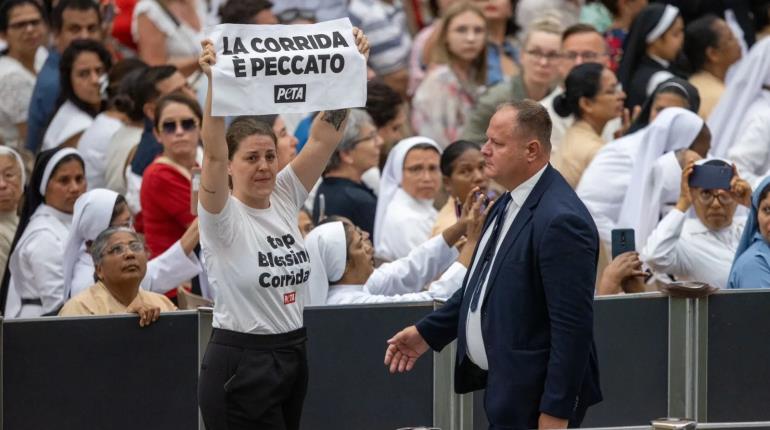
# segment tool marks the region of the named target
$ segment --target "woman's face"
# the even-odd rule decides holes
[[[651,106],[649,123],[652,123],[659,113],[664,109],[670,107],[678,107],[688,109],[690,108],[688,101],[680,95],[669,92],[663,92],[656,95]]]
[[[361,128],[355,145],[348,153],[352,160],[353,166],[358,171],[362,173],[373,167],[378,166],[380,155],[380,150],[383,142],[373,124],[364,124]]]
[[[73,159],[59,164],[52,174],[47,184],[44,199],[46,204],[62,212],[70,214],[73,213],[75,201],[86,191],[87,184],[85,178],[83,166],[80,161]]]
[[[110,227],[122,227],[131,228],[132,224],[132,215],[126,203],[120,203],[118,209],[118,213],[113,218],[110,223]]]
[[[198,119],[190,107],[185,104],[172,102],[165,105],[161,113],[157,128],[155,134],[158,141],[163,147],[163,154],[175,161],[188,160],[195,158],[198,143],[200,138],[199,123]]]
[[[106,73],[106,69],[96,53],[89,51],[84,51],[79,54],[74,61],[70,77],[74,93],[79,99],[88,104],[97,108],[101,105],[100,82],[100,78]]]
[[[401,184],[402,189],[413,198],[418,199],[433,199],[440,188],[441,174],[439,169],[440,155],[435,149],[412,149],[406,155],[403,166],[403,176]]]
[[[127,232],[119,231],[110,236],[104,249],[101,262],[95,268],[96,275],[105,285],[125,285],[128,283],[136,283],[137,288],[145,276],[148,257],[144,244],[133,235]]]
[[[35,52],[39,46],[43,44],[47,33],[45,24],[37,8],[30,4],[24,4],[13,7],[8,13],[8,26],[6,32],[1,35],[7,41],[10,51],[14,53],[19,52]]]
[[[7,213],[16,211],[22,192],[22,180],[21,169],[16,159],[13,155],[0,156],[0,212]]]
[[[652,52],[668,61],[674,61],[677,57],[682,48],[684,40],[684,23],[682,17],[677,17],[673,24],[671,26],[661,37],[650,44],[652,48]]]
[[[456,15],[448,24],[446,36],[447,49],[453,57],[465,63],[472,63],[482,52],[486,42],[486,24],[485,19],[474,12],[469,10]]]
[[[486,192],[488,185],[488,180],[484,174],[485,161],[483,156],[479,150],[475,149],[468,149],[453,162],[451,176],[444,178],[444,183],[450,195],[462,203],[474,187],[480,187],[482,192]]]
[[[597,95],[591,99],[584,99],[586,102],[581,107],[584,116],[589,116],[602,121],[607,121],[622,116],[626,96],[619,84],[617,79],[612,71],[608,68],[604,68],[601,75],[600,89]]]
[[[374,250],[368,233],[362,230],[358,227],[351,224],[346,224],[346,230],[351,236],[351,240],[348,249],[348,261],[346,271],[359,268],[363,269],[362,271],[368,275],[374,270]]]
[[[559,35],[540,31],[535,31],[529,37],[524,50],[521,54],[521,61],[524,74],[528,80],[539,85],[549,85],[555,81],[558,75],[561,41]]]
[[[474,0],[473,3],[477,5],[482,10],[487,21],[491,22],[494,21],[505,21],[509,19],[513,16],[513,9],[511,4],[511,0]]]
[[[229,164],[229,173],[232,179],[234,194],[242,195],[250,199],[259,200],[269,199],[275,185],[275,178],[278,171],[278,160],[276,144],[270,137],[262,135],[251,135],[242,139]]]
[[[288,164],[295,158],[297,153],[296,149],[298,141],[296,137],[288,133],[283,119],[279,116],[273,125],[273,131],[277,138],[278,169],[279,171]]]
[[[765,241],[770,242],[770,193],[759,203],[758,212],[758,219],[759,229],[761,234]]]

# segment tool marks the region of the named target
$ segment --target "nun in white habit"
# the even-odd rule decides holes
[[[410,251],[429,239],[438,213],[433,206],[433,200],[440,187],[441,176],[439,168],[441,148],[433,139],[418,136],[401,140],[390,152],[382,173],[376,211],[374,230],[374,245],[376,257],[384,261],[393,261],[408,255]],[[428,156],[436,159],[428,161],[422,160],[420,164],[413,167],[405,166],[405,161],[412,152]],[[419,181],[421,190],[417,196],[412,186],[404,187],[404,180],[412,182]],[[419,172],[411,173],[409,179],[404,176],[405,168],[419,167]],[[431,155],[435,148],[435,158]]]
[[[63,266],[64,246],[69,232],[75,200],[86,190],[84,163],[76,149],[62,148],[42,152],[38,157],[26,192],[18,228],[11,249],[8,266],[0,292],[1,305],[6,318],[23,317],[34,317],[56,314],[65,301]]]
[[[735,163],[740,175],[755,188],[770,171],[770,38],[764,38],[755,44],[746,56],[735,65],[728,76],[724,93],[709,117],[708,124],[713,136],[713,146],[711,154],[716,157],[728,158]]]
[[[706,157],[710,148],[710,132],[704,122],[696,113],[680,108],[666,108],[653,122],[641,139],[630,176],[631,180],[622,203],[615,228],[634,228],[636,249],[640,252],[661,218],[665,213],[664,209],[673,207],[679,197],[682,167],[691,160]]]
[[[74,296],[88,288],[94,284],[94,267],[93,260],[87,250],[88,245],[103,231],[109,227],[131,227],[131,217],[125,199],[118,193],[105,189],[94,189],[82,195],[75,204],[72,223],[67,241],[64,257],[64,284],[66,297]],[[148,261],[146,274],[141,284],[141,288],[161,294],[173,289],[183,282],[187,281],[201,273],[201,266],[192,249],[198,244],[197,226],[190,226],[194,230],[192,240],[181,239],[162,254]]]
[[[649,187],[642,187],[642,181],[650,179],[650,173],[657,163],[657,170],[671,170],[665,174],[666,181],[656,181],[659,190],[658,203],[644,204],[644,210],[660,211],[661,201],[668,194],[678,192],[681,171],[681,167],[671,165],[671,160],[676,161],[673,151],[690,147],[704,125],[702,120],[693,112],[682,108],[671,107],[663,110],[650,125],[636,132],[609,143],[600,150],[584,172],[576,191],[592,215],[602,241],[608,249],[611,244],[611,230],[617,228],[633,228],[637,225],[642,209],[642,202],[649,202],[651,197],[633,196],[632,193],[651,191]],[[701,147],[696,146],[697,151],[703,156],[708,152]],[[623,222],[631,225],[621,225],[619,221],[624,210]],[[659,162],[658,159],[666,153],[672,154]],[[638,248],[640,236],[638,232],[636,238]],[[637,211],[637,216],[633,216],[633,211]]]
[[[446,234],[435,237],[412,250],[407,257],[374,268],[372,247],[367,234],[351,224],[346,224],[340,221],[332,221],[320,225],[311,231],[305,239],[305,244],[308,251],[311,264],[310,289],[310,304],[317,305],[327,304],[332,305],[420,301],[447,300],[461,285],[468,266],[456,261],[458,251],[447,243]],[[445,274],[425,291],[420,291],[445,270]]]

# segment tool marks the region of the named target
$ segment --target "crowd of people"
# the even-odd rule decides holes
[[[282,333],[276,344],[302,345],[301,305],[288,309],[286,304],[341,304],[448,299],[463,286],[493,202],[512,191],[494,179],[493,153],[502,144],[493,137],[491,120],[504,105],[532,99],[549,114],[549,162],[575,191],[596,225],[600,241],[595,286],[595,295],[654,291],[662,283],[697,280],[718,288],[770,288],[770,8],[770,1],[524,0],[432,0],[414,3],[397,0],[226,0],[3,0],[0,4],[0,268],[3,272],[0,310],[6,318],[136,312],[144,326],[179,305],[177,294],[196,294],[216,304],[214,326],[234,330],[214,336],[220,346],[252,342],[233,333]],[[368,58],[367,105],[349,110],[224,118],[210,116],[210,66],[217,61],[205,29],[215,24],[298,25],[345,17],[352,21],[359,50]],[[613,230],[632,229],[636,242],[622,253],[613,253]],[[271,291],[264,309],[250,308],[252,289]],[[221,384],[224,373],[212,372],[201,384]],[[224,406],[214,395],[201,401],[215,410]],[[301,359],[292,365],[301,386],[304,377]],[[223,346],[216,360],[232,360],[232,352]]]

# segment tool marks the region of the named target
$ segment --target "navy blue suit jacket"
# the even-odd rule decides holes
[[[466,323],[473,286],[465,285],[472,274],[469,270],[462,288],[442,307],[417,323],[417,330],[434,350],[440,350],[456,338],[458,342],[455,372],[455,390],[460,393],[486,388],[485,409],[492,428],[535,429],[541,412],[557,417],[579,421],[587,407],[601,400],[596,352],[593,341],[593,301],[599,240],[594,222],[588,211],[562,176],[549,164],[513,221],[504,238],[490,270],[486,293],[481,309],[482,332],[488,360],[488,372],[475,365],[466,354]],[[491,211],[485,229],[501,207],[497,204]]]

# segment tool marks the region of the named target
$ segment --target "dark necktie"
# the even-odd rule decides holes
[[[477,311],[483,285],[490,269],[492,259],[503,223],[504,223],[506,210],[511,198],[509,191],[500,197],[503,200],[499,202],[495,212],[494,219],[490,222],[494,223],[492,232],[486,243],[477,265],[471,278],[468,284],[474,286],[473,294],[470,306],[470,310],[473,312]]]

